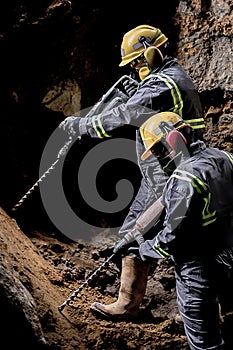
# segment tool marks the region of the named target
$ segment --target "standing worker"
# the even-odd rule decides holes
[[[201,140],[194,142],[193,131],[178,115],[168,112],[156,114],[148,119],[140,128],[141,136],[145,144],[146,150],[142,155],[142,161],[152,154],[162,161],[170,176],[163,191],[162,200],[165,210],[165,214],[162,227],[159,232],[154,231],[154,238],[141,244],[139,248],[140,257],[146,262],[152,259],[171,257],[174,262],[178,308],[183,321],[189,345],[191,350],[209,349],[214,350],[226,349],[221,335],[219,319],[219,302],[224,313],[227,307],[233,308],[232,296],[233,292],[233,157],[231,153],[207,146]]]
[[[141,185],[119,232],[121,236],[132,230],[138,217],[144,212],[146,208],[160,196],[162,192],[167,179],[159,163],[154,157],[149,157],[142,165],[141,157],[144,147],[138,131],[139,126],[150,117],[156,113],[167,111],[175,112],[191,125],[196,139],[201,138],[204,130],[204,120],[200,101],[197,89],[191,79],[179,64],[177,59],[168,55],[168,39],[159,29],[149,25],[139,25],[128,32],[124,35],[121,47],[121,61],[119,66],[127,66],[137,75],[137,80],[127,79],[123,83],[125,91],[129,96],[128,100],[111,109],[89,117],[68,117],[60,124],[61,128],[70,135],[76,135],[80,137],[84,135],[102,139],[111,135],[111,131],[126,125],[136,125],[136,143],[138,162],[142,176]],[[122,261],[121,285],[117,302],[109,305],[93,303],[90,309],[99,315],[120,320],[133,318],[138,316],[139,308],[145,293],[149,265],[138,258],[127,254]]]

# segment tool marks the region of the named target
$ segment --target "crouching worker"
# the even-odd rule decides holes
[[[171,112],[163,112],[155,115],[148,119],[140,128],[140,133],[146,149],[142,156],[143,161],[152,153],[159,159],[169,177],[162,196],[162,202],[165,208],[165,214],[162,230],[154,232],[154,238],[141,244],[139,248],[139,254],[143,262],[170,256],[174,263],[176,283],[178,309],[182,318],[190,349],[195,350],[206,349],[227,349],[221,331],[219,319],[219,305],[223,300],[223,289],[228,290],[227,294],[232,300],[233,290],[233,169],[233,157],[231,153],[207,146],[202,140],[193,142],[192,129],[179,116]],[[233,301],[224,299],[224,309],[228,301],[232,305]]]

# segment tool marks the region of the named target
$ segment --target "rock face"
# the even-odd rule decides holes
[[[179,30],[177,50],[177,57],[185,68],[193,78],[200,91],[205,113],[205,118],[207,127],[206,138],[211,145],[227,150],[232,150],[232,137],[233,133],[232,124],[233,119],[232,114],[232,74],[233,70],[232,39],[233,29],[231,24],[232,18],[232,11],[230,1],[194,1],[190,3],[186,1],[180,1],[176,17]]]
[[[24,348],[26,343],[28,349],[33,348],[45,348],[46,343],[37,313],[35,309],[35,304],[34,300],[26,287],[22,284],[20,280],[13,276],[10,271],[1,265],[0,278],[1,309],[5,319],[4,319],[2,332],[4,339],[2,339],[2,343],[7,345],[10,349],[17,345]],[[14,336],[12,338],[12,331],[14,332]]]
[[[116,227],[122,222],[128,207],[115,218],[112,214],[97,213],[90,208],[82,205],[81,211],[85,218],[92,219],[100,229],[91,242],[74,242],[67,238],[52,224],[45,211],[39,191],[35,190],[16,214],[9,211],[37,180],[42,153],[48,140],[60,122],[67,116],[79,113],[80,109],[87,110],[126,72],[118,67],[120,59],[120,46],[123,34],[134,26],[145,23],[157,26],[168,36],[173,53],[193,79],[199,89],[205,115],[206,129],[205,137],[209,144],[233,152],[232,57],[232,5],[230,0],[196,1],[164,0],[158,10],[156,2],[151,3],[149,11],[139,10],[133,2],[129,14],[126,10],[124,2],[79,1],[59,0],[36,3],[20,1],[2,2],[0,11],[1,85],[0,91],[1,115],[2,168],[0,182],[1,201],[0,222],[1,281],[0,286],[2,318],[4,325],[2,342],[9,349],[19,346],[26,350],[62,349],[66,350],[81,349],[140,349],[188,349],[182,325],[176,319],[176,300],[173,271],[169,261],[164,261],[153,267],[149,277],[147,291],[143,305],[141,321],[136,324],[123,322],[116,324],[96,319],[89,311],[90,304],[97,300],[108,302],[116,297],[119,285],[119,268],[113,263],[99,275],[74,303],[65,310],[66,318],[58,312],[58,307],[76,289],[83,283],[92,270],[101,265],[110,254],[109,249],[113,244],[115,237],[108,227]],[[73,153],[66,163],[66,173],[63,178],[73,206],[81,203],[81,194],[74,192],[74,158],[80,160],[86,154],[81,147]],[[113,180],[126,172],[132,173],[131,169],[123,162],[124,171],[117,176],[111,167],[106,170]],[[130,182],[138,187],[137,172],[133,167],[133,178],[129,176]],[[227,337],[231,337],[227,328],[232,329],[232,321],[229,316],[229,324],[225,323],[223,327]],[[48,165],[52,164],[59,147],[50,154]],[[103,190],[109,180],[107,176],[100,186]],[[87,144],[88,150],[92,150],[93,144]],[[61,147],[66,140],[61,140]]]

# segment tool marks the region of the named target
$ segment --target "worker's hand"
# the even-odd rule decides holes
[[[162,257],[153,249],[154,243],[154,239],[152,240],[146,240],[144,243],[140,244],[139,248],[139,252],[140,256],[143,261],[150,261],[153,259],[161,259]]]
[[[120,251],[122,252],[127,248],[125,247],[129,244],[128,243],[124,238],[122,240],[115,242],[113,250],[114,255],[115,254]]]
[[[224,266],[230,270],[231,268],[232,270],[233,262],[233,247],[229,247],[229,248],[224,249],[221,253],[216,256],[215,258],[217,262],[218,263]]]
[[[138,82],[132,78],[128,77],[130,78],[123,80],[122,84],[125,91],[129,97],[132,97],[135,93],[137,90],[138,86]]]
[[[131,232],[127,232],[129,233],[126,233],[124,237],[119,241],[116,242],[113,249],[113,253],[116,253],[120,251],[123,252],[123,251],[128,249],[128,245],[134,241],[134,238]]]
[[[143,236],[140,231],[136,230],[138,229],[133,228],[132,231],[129,232],[125,234],[125,235],[121,240],[116,242],[114,246],[113,253],[115,253],[119,251],[119,250],[123,250],[121,251],[128,249],[130,244],[133,242],[137,242],[139,246],[144,242],[144,240]]]
[[[72,137],[76,135],[79,136],[79,123],[81,118],[79,117],[72,116],[68,117],[63,121],[59,124],[59,128],[66,132],[69,136],[73,136]]]

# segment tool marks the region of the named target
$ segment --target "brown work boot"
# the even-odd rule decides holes
[[[112,304],[106,305],[96,302],[93,303],[90,308],[92,312],[100,316],[107,318],[123,320],[126,319],[133,319],[138,317],[139,313],[139,307],[142,301],[145,294],[146,289],[148,272],[149,268],[149,263],[143,262],[140,258],[131,256],[125,256],[122,260],[122,266],[121,277],[120,282],[121,284],[119,292],[118,300]]]

